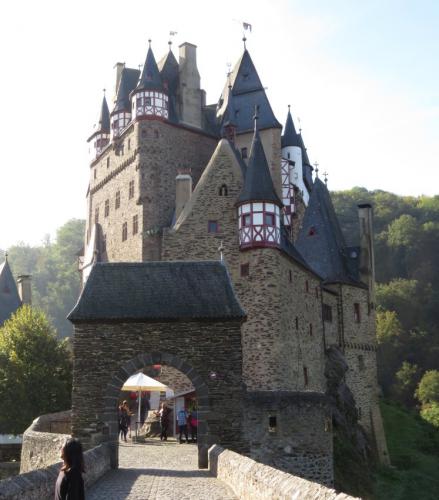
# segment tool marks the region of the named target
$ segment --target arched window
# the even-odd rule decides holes
[[[219,190],[219,196],[227,196],[228,194],[228,189],[226,184],[222,184]]]

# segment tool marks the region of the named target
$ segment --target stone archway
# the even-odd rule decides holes
[[[147,263],[125,263],[95,264],[79,300],[69,317],[74,326],[73,346],[74,360],[72,399],[72,434],[81,439],[86,448],[105,442],[113,443],[112,465],[117,468],[117,429],[116,406],[121,386],[128,377],[148,364],[166,363],[181,371],[189,378],[196,389],[199,405],[199,467],[207,467],[207,450],[214,442],[236,451],[247,450],[243,435],[243,411],[245,387],[242,381],[242,358],[241,325],[246,316],[236,298],[225,266],[219,262],[152,262]]]
[[[198,462],[199,468],[207,468],[208,464],[208,459],[207,454],[209,445],[208,428],[206,416],[209,414],[209,391],[208,387],[201,377],[193,367],[177,356],[164,352],[153,352],[136,355],[136,357],[130,360],[121,367],[128,377],[149,365],[163,363],[176,369],[188,377],[194,387],[197,396],[198,412],[199,416],[198,421]],[[109,428],[108,439],[118,446],[117,405],[121,387],[126,379],[120,380],[120,371],[118,374],[114,374],[107,385],[104,396],[107,401],[114,400],[115,406],[112,417],[108,412],[103,418],[102,423]],[[116,449],[113,453],[117,453]]]

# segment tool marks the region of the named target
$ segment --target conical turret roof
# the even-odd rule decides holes
[[[101,106],[100,110],[99,117],[95,126],[92,135],[88,138],[88,142],[89,141],[96,136],[95,135],[99,133],[108,134],[110,133],[110,115],[108,106],[107,101],[105,95],[104,95]]]
[[[352,267],[349,262],[348,250],[327,187],[320,179],[316,177],[311,193],[308,206],[305,212],[302,226],[295,246],[311,268],[326,281],[330,282],[359,283],[351,271]]]
[[[252,201],[262,201],[271,202],[281,206],[282,204],[275,191],[267,160],[265,154],[261,140],[257,124],[258,119],[255,119],[255,130],[252,143],[248,165],[243,188],[238,198],[238,203],[242,203]]]
[[[139,78],[140,71],[135,69],[129,68],[124,68],[121,74],[119,86],[117,90],[117,93],[115,105],[112,114],[118,112],[124,111],[129,112],[131,111],[130,99],[130,95],[131,91],[135,88]]]
[[[273,112],[258,74],[249,53],[246,48],[241,57],[230,74],[229,79],[224,89],[220,99],[221,104],[217,112],[217,117],[222,125],[230,97],[233,96],[233,105],[235,109],[236,119],[237,133],[250,132],[253,128],[253,115],[256,104],[259,109],[259,129],[274,128],[283,128],[277,120]]]
[[[299,138],[295,128],[289,106],[284,132],[281,139],[281,148],[291,146],[301,147]]]
[[[137,86],[135,90],[163,90],[163,84],[161,76],[151,47],[149,47],[141,76]]]
[[[177,110],[177,96],[179,81],[179,65],[170,47],[168,53],[159,61],[158,66],[162,79],[164,87],[166,81],[167,87],[167,91],[169,98],[169,119],[176,122],[178,121]]]
[[[20,307],[21,303],[16,284],[14,279],[7,259],[0,265],[0,326]]]

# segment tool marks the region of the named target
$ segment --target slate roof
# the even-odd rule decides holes
[[[296,242],[297,249],[311,268],[327,282],[339,282],[351,284],[358,284],[357,275],[354,271],[350,256],[326,185],[318,178],[316,178],[304,216],[303,223]]]
[[[110,115],[108,106],[107,101],[105,95],[104,95],[101,106],[100,111],[99,117],[92,134],[88,139],[89,142],[96,134],[101,133],[110,134]]]
[[[226,268],[220,261],[186,262],[160,262],[130,263],[95,263],[78,302],[67,318],[72,322],[108,320],[113,321],[220,319],[225,320],[243,319],[245,314],[236,297]]]
[[[281,142],[281,147],[293,146],[298,147],[302,147],[301,142],[296,131],[290,110],[290,107],[288,110],[287,118],[284,130],[284,134],[282,135]]]
[[[236,203],[241,203],[251,201],[263,201],[270,202],[283,206],[275,191],[272,179],[260,137],[258,127],[258,119],[255,119],[255,129],[250,154],[243,187]]]
[[[0,327],[21,305],[21,300],[18,293],[17,287],[7,260],[5,260],[0,266]]]
[[[163,91],[163,84],[161,76],[153,53],[151,47],[149,47],[146,58],[142,73],[137,86],[135,90],[159,90]]]
[[[179,65],[171,49],[159,62],[158,67],[163,83],[166,83],[168,88],[169,104],[169,120],[176,122],[178,122],[177,103],[177,96],[179,81]]]
[[[117,112],[124,111],[131,112],[130,94],[137,84],[140,75],[140,71],[135,69],[129,68],[124,68],[122,71],[119,86],[117,92],[116,100],[114,108],[112,114]]]
[[[237,129],[237,133],[250,132],[253,128],[253,117],[255,106],[259,105],[259,129],[274,128],[283,128],[277,120],[273,112],[255,67],[248,51],[245,49],[243,54],[235,66],[224,89],[219,102],[219,108],[216,116],[222,125],[229,99],[233,99],[233,107],[235,110],[235,118]],[[229,90],[229,82],[231,86]]]

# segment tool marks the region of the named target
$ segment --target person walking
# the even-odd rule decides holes
[[[55,500],[85,500],[84,485],[82,474],[84,471],[84,462],[82,446],[78,439],[71,438],[66,441],[61,451],[61,456],[63,463],[56,482],[55,489]]]
[[[126,401],[124,401],[119,407],[118,413],[119,433],[120,438],[126,442],[127,440],[127,434],[130,421],[130,417],[128,413]]]
[[[185,435],[186,443],[190,442],[188,440],[188,430],[187,425],[188,413],[185,408],[182,408],[177,414],[177,420],[179,428],[179,439],[180,445],[183,441],[183,434]]]

